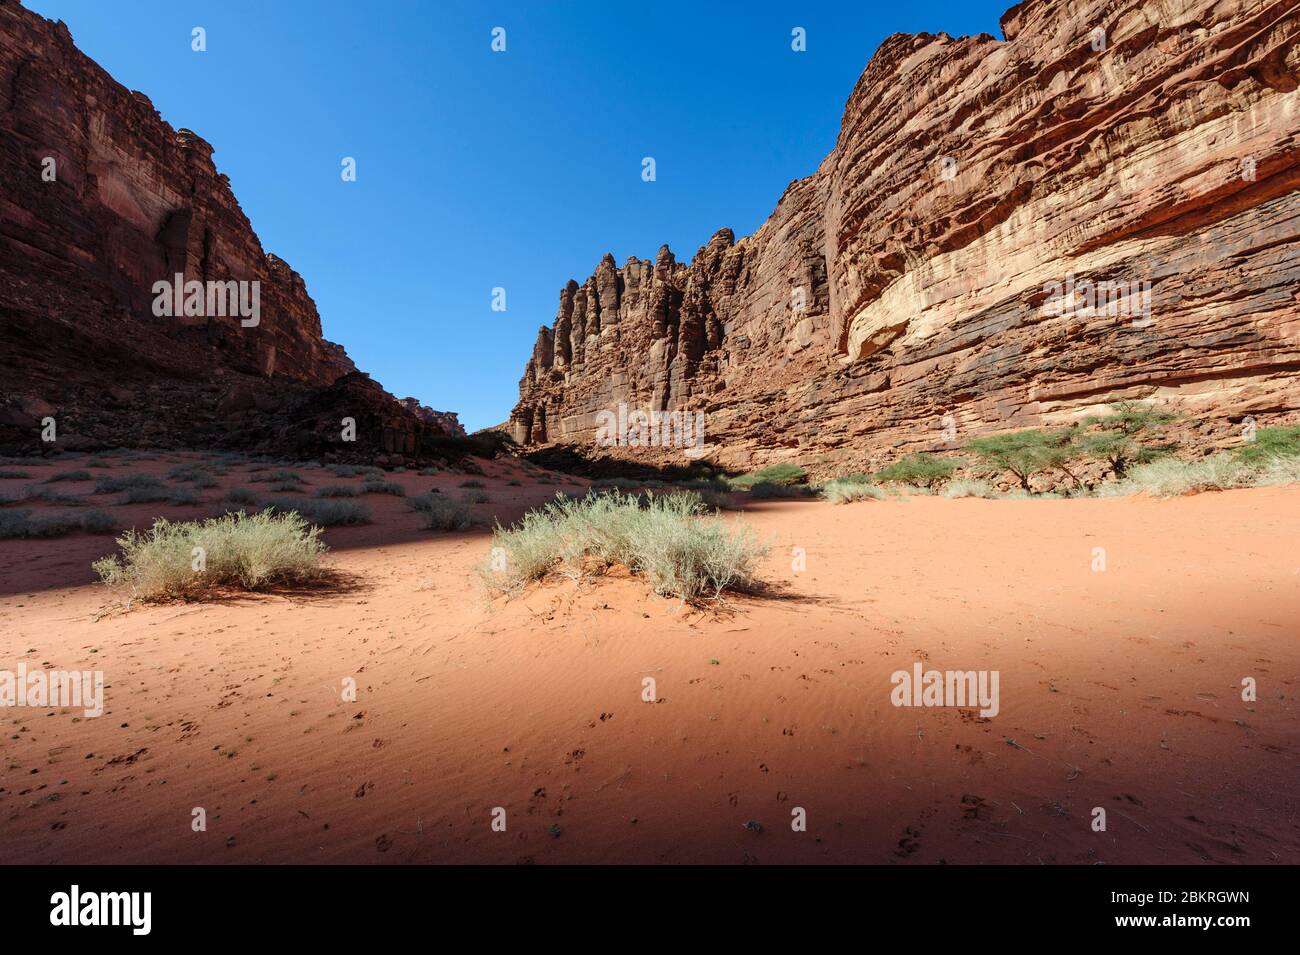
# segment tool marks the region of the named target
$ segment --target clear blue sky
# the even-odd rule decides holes
[[[190,127],[207,139],[262,243],[301,272],[318,306],[327,337],[344,345],[357,364],[399,397],[414,395],[435,409],[457,411],[471,431],[503,421],[517,398],[517,384],[540,324],[551,324],[562,284],[589,276],[604,252],[650,258],[665,241],[685,261],[721,226],[745,236],[761,225],[790,181],[810,174],[834,144],[845,100],[879,42],[894,32],[1001,33],[997,20],[1012,0],[873,2],[479,2],[438,0],[22,0],[30,9],[67,23],[78,46],[129,88],[143,90],[173,127]],[[357,158],[357,182],[339,178],[343,156]],[[208,52],[191,51],[192,27],[206,28]],[[505,27],[507,52],[491,52],[491,29]],[[491,311],[491,289],[506,288],[507,312]],[[656,158],[657,182],[641,181],[643,156]],[[807,30],[807,52],[791,51],[791,29]]]

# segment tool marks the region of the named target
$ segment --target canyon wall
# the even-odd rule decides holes
[[[1300,407],[1300,24],[1296,0],[1090,0],[1076,4],[1027,0],[1002,16],[1004,38],[893,35],[880,46],[849,97],[836,146],[812,176],[791,184],[762,228],[739,241],[723,228],[685,265],[662,247],[654,261],[605,257],[588,280],[564,286],[554,326],[541,328],[508,426],[517,440],[530,445],[562,444],[600,455],[601,426],[621,403],[646,411],[703,411],[708,458],[736,468],[793,459],[819,474],[854,469],[910,451],[952,448],[981,433],[1068,423],[1122,398],[1148,399],[1180,410],[1193,439],[1208,446],[1234,443],[1244,416],[1288,421]],[[641,451],[641,456],[681,459],[680,452]]]
[[[319,314],[302,278],[285,262],[265,251],[212,157],[213,147],[191,130],[171,128],[143,93],[127,90],[76,48],[65,24],[42,19],[12,0],[0,0],[0,446],[19,451],[41,448],[39,420],[52,415],[60,435],[54,446],[249,445],[269,451],[316,453],[340,437],[339,419],[347,414],[358,421],[358,449],[417,454],[422,433],[443,430],[405,408],[357,370],[342,347],[324,339]],[[155,315],[155,284],[180,274],[185,282],[245,283],[247,306],[256,281],[259,315],[231,314],[203,296],[202,314]]]

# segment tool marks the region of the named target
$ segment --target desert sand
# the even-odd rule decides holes
[[[653,594],[635,577],[548,581],[510,599],[490,599],[474,571],[488,557],[489,531],[429,532],[396,496],[366,495],[375,523],[325,531],[335,586],[321,590],[233,596],[214,602],[123,606],[93,577],[90,562],[115,550],[110,534],[0,541],[0,666],[103,670],[107,712],[91,719],[72,709],[6,708],[0,778],[0,859],[36,863],[536,862],[897,863],[1297,863],[1300,859],[1297,782],[1300,588],[1300,487],[1244,490],[1167,500],[954,500],[920,497],[837,506],[818,500],[753,501],[741,514],[772,546],[762,570],[774,593],[699,610]],[[928,668],[998,670],[1001,710],[989,719],[969,708],[892,706],[890,674],[920,661]],[[505,523],[578,480],[542,483],[511,459],[483,463],[488,501],[474,510]],[[95,504],[142,528],[157,514],[187,520],[213,511],[226,487],[254,485],[238,464],[200,507]],[[409,492],[457,493],[466,474],[391,473]],[[199,454],[165,454],[93,474],[164,471]],[[82,464],[66,458],[23,467],[35,480]],[[311,485],[345,482],[324,471],[300,471]],[[1242,701],[1242,678],[1256,679],[1258,701]],[[1107,809],[1107,831],[1092,831],[1093,808]],[[345,679],[356,679],[356,702],[341,698]],[[206,831],[193,831],[194,808],[206,812]],[[655,680],[656,702],[642,700],[646,677]],[[494,808],[505,809],[505,832],[493,830]],[[1095,548],[1105,548],[1106,570],[1094,570]],[[791,828],[798,808],[806,815],[806,832]],[[0,480],[0,492],[32,482]]]

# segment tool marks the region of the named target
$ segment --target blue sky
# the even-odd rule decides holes
[[[743,237],[761,225],[790,181],[810,174],[834,144],[845,100],[879,42],[894,32],[1001,33],[997,20],[1012,0],[896,3],[553,2],[505,3],[426,0],[22,0],[30,9],[67,23],[78,46],[129,88],[144,91],[172,126],[192,128],[207,140],[264,245],[301,272],[321,314],[325,332],[390,391],[460,415],[471,431],[506,420],[539,325],[552,323],[563,283],[587,278],[605,252],[651,258],[664,242],[684,261],[724,225]],[[357,182],[342,182],[339,163],[346,155],[357,159]],[[207,53],[191,51],[191,29],[207,30]],[[791,29],[806,28],[807,52],[791,51]],[[657,182],[641,181],[643,156],[656,159]],[[506,53],[491,52],[491,30],[506,30]],[[506,312],[491,310],[492,288],[506,288]]]

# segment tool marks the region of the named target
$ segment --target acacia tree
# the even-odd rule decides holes
[[[913,453],[907,455],[873,475],[877,480],[923,486],[929,489],[948,480],[961,463],[959,460],[923,453]]]
[[[1070,432],[1051,432],[1035,429],[1028,429],[977,439],[967,444],[966,449],[975,455],[986,469],[998,473],[1011,472],[1025,491],[1032,492],[1030,478],[1040,472],[1058,469],[1065,471],[1077,485],[1079,480],[1068,470],[1069,464],[1079,453],[1070,445]]]
[[[1125,401],[1112,405],[1113,413],[1102,416],[1089,416],[1081,422],[1082,429],[1099,428],[1098,431],[1085,431],[1076,437],[1075,443],[1081,453],[1093,459],[1106,462],[1118,478],[1123,478],[1130,466],[1146,462],[1172,449],[1172,445],[1154,445],[1147,443],[1162,426],[1176,420],[1176,416],[1137,402]]]

